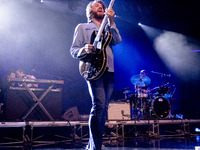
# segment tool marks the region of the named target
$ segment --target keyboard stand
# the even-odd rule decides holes
[[[22,117],[22,120],[26,120],[26,119],[33,110],[38,106],[40,107],[45,114],[49,119],[49,120],[53,121],[54,120],[47,110],[46,109],[41,102],[44,98],[49,92],[53,87],[54,85],[49,86],[48,90],[47,88],[46,90],[40,97],[39,99],[27,85],[24,81],[22,84],[26,89],[31,96],[32,96],[33,100],[35,103],[27,113],[27,114]]]

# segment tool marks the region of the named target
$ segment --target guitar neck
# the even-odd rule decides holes
[[[93,45],[96,49],[97,47],[97,45],[100,40],[101,33],[102,33],[106,24],[108,20],[108,15],[105,15],[102,21],[101,25],[97,34],[94,40]],[[111,1],[108,8],[109,9],[113,7],[115,0],[111,0]]]

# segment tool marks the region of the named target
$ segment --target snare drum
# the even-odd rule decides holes
[[[152,102],[152,106],[153,110],[151,111],[153,111],[152,115],[154,115],[159,118],[167,118],[171,113],[171,106],[169,102],[166,98],[159,96],[161,97],[156,97]]]

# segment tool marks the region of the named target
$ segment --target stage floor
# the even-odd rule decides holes
[[[107,120],[103,137],[103,150],[127,150],[131,149],[135,150],[148,149],[146,150],[155,149],[200,149],[200,133],[195,131],[195,128],[200,128],[200,120],[196,119],[182,119],[178,120],[172,119],[166,119],[164,120],[118,120],[108,121]],[[88,139],[88,125],[87,121],[28,121],[26,122],[0,122],[0,149],[21,149],[48,150],[79,149],[84,149],[87,143]]]
[[[158,139],[153,139],[139,138],[127,139],[123,141],[108,140],[104,140],[103,142],[103,146],[102,150],[184,150],[198,150],[200,149],[200,145],[199,136],[189,137],[191,138],[181,137],[166,138]],[[67,143],[51,144],[45,143],[30,145],[23,145],[13,146],[15,145],[0,146],[0,150],[68,150],[66,149],[75,150],[83,150],[87,143],[85,142],[82,142],[78,143],[70,143],[72,144]]]

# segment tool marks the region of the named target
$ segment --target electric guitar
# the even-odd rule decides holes
[[[98,32],[96,31],[95,30],[91,36],[91,44],[92,42],[95,49],[95,51],[96,52],[87,54],[87,56],[79,62],[79,71],[82,77],[87,80],[93,80],[97,79],[102,76],[105,71],[106,71],[107,61],[107,57],[106,48],[107,46],[110,42],[112,38],[111,33],[107,31],[105,35],[103,35],[103,31],[108,20],[108,16],[106,15],[105,15],[102,21],[102,23],[100,27]],[[108,9],[113,7],[113,5],[115,0],[111,0]]]

